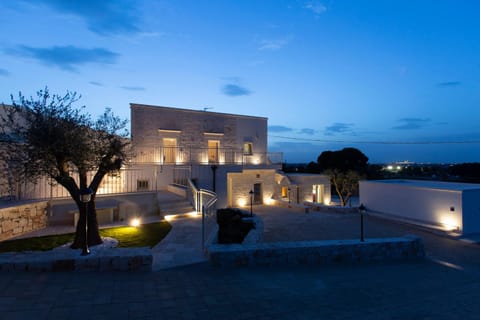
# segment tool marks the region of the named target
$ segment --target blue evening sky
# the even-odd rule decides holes
[[[99,1],[95,0],[0,1],[0,18],[2,25],[0,35],[0,102],[10,103],[10,94],[21,92],[28,96],[47,86],[53,94],[76,91],[83,96],[78,105],[86,105],[90,114],[97,115],[107,106],[124,118],[130,118],[129,102],[203,110],[269,117],[269,151],[283,151],[287,162],[313,162],[322,151],[351,147],[360,148],[373,163],[403,160],[422,162],[480,162],[480,1],[474,0],[234,0]]]

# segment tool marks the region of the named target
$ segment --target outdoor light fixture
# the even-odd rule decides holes
[[[252,218],[253,216],[253,197],[254,193],[253,190],[251,190],[249,191],[250,199],[250,212]]]
[[[291,202],[291,189],[292,188],[288,187],[288,195],[289,205]]]
[[[141,222],[140,218],[136,217],[137,218],[133,218],[130,222],[130,226],[135,227],[141,226],[140,225]]]
[[[358,209],[360,214],[360,241],[363,242],[364,242],[364,215],[366,211],[366,207],[362,203],[359,207]]]
[[[88,203],[90,202],[93,192],[91,188],[82,188],[80,191],[80,200],[83,204],[84,202],[85,216],[85,239],[81,255],[84,256],[89,254],[90,252],[88,248]]]

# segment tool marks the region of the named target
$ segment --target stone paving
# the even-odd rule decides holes
[[[177,247],[169,263],[158,259],[155,273],[18,273],[0,274],[0,319],[222,319],[480,319],[480,247],[476,244],[466,243],[402,224],[395,223],[369,216],[365,223],[367,238],[386,233],[391,236],[413,233],[422,237],[429,258],[422,262],[369,264],[328,267],[311,266],[228,268],[215,268],[206,262],[174,267],[174,261],[180,262],[181,250],[188,252],[189,246]],[[358,216],[337,216],[328,218],[320,213],[306,214],[269,208],[257,207],[255,211],[264,218],[266,232],[265,241],[273,241],[282,233],[291,239],[309,237],[308,232],[324,235],[358,237]],[[197,242],[201,220],[172,220],[174,228],[164,244],[153,249],[158,253],[165,252],[184,236],[184,241]],[[272,221],[280,221],[282,213],[286,222],[302,221],[307,224],[301,228],[297,225],[276,230]],[[194,253],[190,262],[195,262]]]
[[[177,218],[168,222],[172,225],[172,229],[170,232],[159,244],[152,248],[153,257],[154,257],[152,268],[153,271],[157,271],[161,269],[165,269],[174,267],[207,261],[207,258],[202,249],[202,244],[201,215],[194,218],[190,217]]]

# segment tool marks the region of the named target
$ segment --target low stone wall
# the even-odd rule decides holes
[[[0,272],[26,272],[67,271],[152,271],[153,257],[150,248],[111,248],[97,253],[92,253],[87,256],[80,256],[81,250],[70,250],[60,253],[55,251],[18,253],[8,253],[0,254]]]
[[[326,205],[315,203],[307,202],[306,201],[305,206],[310,208],[310,211],[318,211],[326,213],[359,213],[359,211],[358,207],[341,206],[333,205]]]
[[[47,213],[48,202],[44,201],[38,202],[24,204],[8,207],[0,208],[0,241],[12,238],[13,237],[19,236],[29,232],[45,228],[47,225]]]
[[[208,258],[213,265],[220,266],[244,266],[263,265],[263,266],[309,264],[314,265],[326,265],[344,263],[357,263],[381,261],[419,259],[424,257],[424,249],[422,240],[415,236],[404,236],[406,237],[394,238],[369,239],[364,242],[357,240],[335,240],[313,241],[285,242],[250,244],[241,244],[227,245],[213,244],[207,247]]]

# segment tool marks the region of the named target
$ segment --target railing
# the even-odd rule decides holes
[[[214,164],[261,165],[283,164],[283,153],[279,152],[273,153],[260,153],[244,154],[242,149],[224,148],[197,148],[193,147],[189,148],[179,147],[153,147],[149,148],[143,147],[136,147],[136,152],[135,163],[147,163],[171,165],[194,164]]]
[[[216,218],[215,214],[216,210],[217,196],[214,192],[212,192],[205,190],[201,190],[199,191],[211,198],[202,205],[202,249],[205,250],[206,240],[206,235],[210,236],[215,229]]]
[[[191,202],[197,212],[201,212],[202,216],[202,248],[205,249],[206,235],[210,235],[214,228],[215,222],[215,215],[216,209],[217,197],[216,193],[208,190],[202,189],[198,190],[192,181],[188,178],[187,187],[187,197]]]
[[[157,170],[157,166],[146,166],[142,168],[124,168],[114,175],[106,175],[103,179],[96,193],[98,195],[116,194],[138,192],[148,192],[157,191],[157,182],[158,177]],[[64,187],[57,183],[53,179],[46,177],[41,177],[34,183],[27,180],[19,182],[0,183],[0,203],[8,201],[39,200],[43,200],[65,198],[70,198],[70,194]],[[78,185],[79,181],[78,174],[75,171],[69,172]],[[95,172],[87,172],[87,181],[92,181]]]

